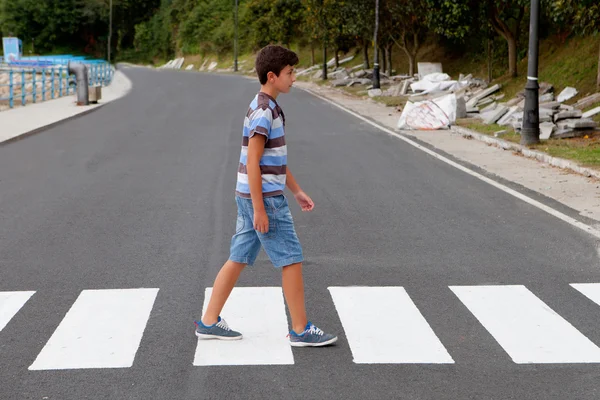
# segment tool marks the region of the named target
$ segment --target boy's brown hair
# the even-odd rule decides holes
[[[259,51],[255,63],[255,67],[259,80],[262,85],[266,84],[268,72],[273,72],[278,77],[280,73],[287,65],[293,66],[296,65],[299,61],[298,57],[295,52],[281,46],[275,45],[268,45]]]

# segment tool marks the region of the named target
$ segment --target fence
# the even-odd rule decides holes
[[[75,93],[76,87],[75,75],[69,75],[65,60],[47,60],[52,62],[57,61],[51,66],[25,68],[25,64],[18,68],[11,63],[11,67],[0,68],[0,110],[20,105],[24,106],[29,102],[34,103],[56,98]],[[105,62],[85,62],[88,68],[88,80],[90,86],[100,85],[105,86],[111,82],[113,74],[112,66]]]

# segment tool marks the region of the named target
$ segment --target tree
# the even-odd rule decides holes
[[[355,39],[356,43],[362,48],[365,69],[369,68],[369,61],[368,50],[372,41],[374,31],[375,13],[375,0],[345,0],[345,25],[346,33]]]
[[[486,28],[489,23],[496,32],[506,40],[508,49],[508,72],[511,77],[517,77],[518,46],[522,28],[522,22],[526,14],[527,6],[530,0],[487,0],[483,1],[473,0],[426,0],[432,10],[437,11],[429,14],[428,23],[435,31],[449,38],[464,40],[468,34],[475,35],[481,30]]]
[[[600,5],[595,1],[587,1],[583,0],[578,9],[575,19],[579,28],[585,34],[589,34],[598,35],[600,32]],[[600,44],[599,46],[599,55],[596,86],[600,91]]]
[[[423,0],[384,0],[385,30],[387,35],[400,49],[404,51],[409,60],[409,75],[414,75],[416,69],[418,53],[424,40],[428,30],[427,26],[428,6],[427,2]]]
[[[515,77],[518,75],[517,67],[518,47],[521,31],[521,24],[525,15],[525,8],[530,0],[487,0],[486,4],[489,22],[497,33],[499,34],[507,41],[508,49],[509,77]]]

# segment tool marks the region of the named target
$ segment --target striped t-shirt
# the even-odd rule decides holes
[[[264,135],[267,139],[265,145],[264,152],[259,162],[262,179],[262,192],[264,197],[273,196],[283,194],[286,183],[287,149],[284,136],[285,118],[282,110],[274,99],[263,92],[259,92],[250,105],[244,123],[242,145],[237,178],[236,193],[240,197],[251,198],[247,172],[247,159],[249,139],[256,134]]]

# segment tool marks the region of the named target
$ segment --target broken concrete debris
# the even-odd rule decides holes
[[[486,81],[469,75],[460,74],[457,80],[452,80],[448,74],[444,73],[441,63],[418,63],[418,72],[413,76],[406,74],[398,74],[391,76],[382,72],[380,76],[381,89],[372,89],[373,70],[364,68],[362,63],[354,66],[333,68],[334,63],[330,60],[328,64],[331,68],[328,74],[332,86],[336,87],[361,85],[365,90],[358,92],[372,97],[379,96],[401,97],[409,100],[397,125],[403,129],[443,129],[454,123],[457,118],[478,118],[487,124],[497,124],[501,126],[512,127],[517,133],[521,132],[525,105],[525,91],[518,92],[515,97],[504,101],[505,93],[497,93],[503,88],[499,83],[489,87]],[[540,139],[583,136],[583,132],[595,131],[598,124],[589,118],[600,114],[600,107],[585,111],[600,101],[600,93],[589,95],[568,106],[564,102],[579,94],[576,88],[567,87],[556,96],[554,86],[546,82],[540,82],[538,95],[539,107]],[[311,74],[314,79],[320,79],[322,75],[322,65],[315,65],[297,73],[298,76]],[[340,64],[349,62],[353,59],[349,57],[341,60]],[[445,109],[438,104],[443,102]]]
[[[567,87],[557,96],[557,101],[562,102],[566,101],[574,97],[578,94],[578,92],[575,88],[571,87]]]

